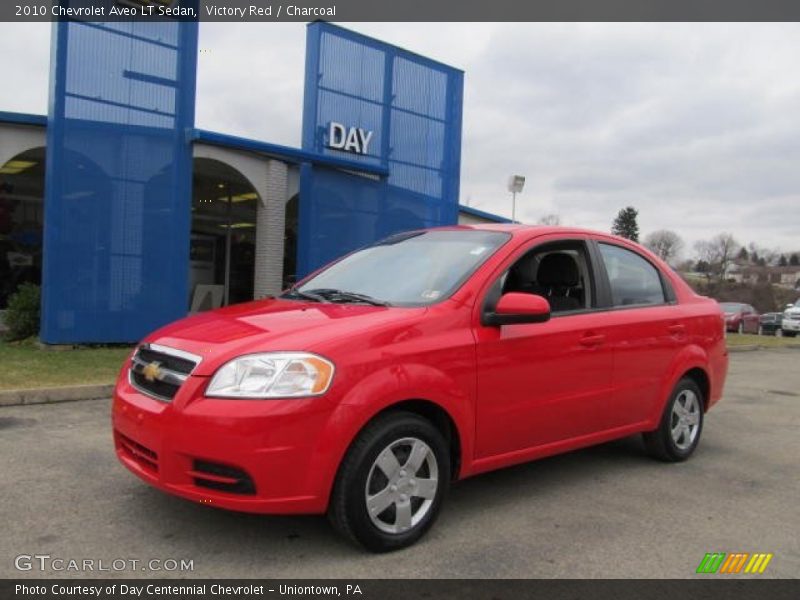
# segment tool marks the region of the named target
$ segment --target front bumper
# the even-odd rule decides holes
[[[784,331],[800,332],[800,320],[796,319],[790,319],[784,318],[781,325],[781,329]]]
[[[171,403],[155,399],[133,388],[125,377],[121,377],[114,391],[112,417],[116,453],[122,464],[146,482],[166,492],[204,504],[239,511],[261,513],[321,513],[326,510],[330,487],[335,474],[335,464],[319,456],[332,453],[326,449],[324,431],[332,413],[331,405],[322,398],[286,400],[235,400],[206,398],[202,395],[208,378],[189,376]]]

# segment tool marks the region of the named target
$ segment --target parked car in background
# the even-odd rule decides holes
[[[722,311],[714,300],[698,295],[665,263],[644,248],[625,239],[572,228],[475,225],[401,233],[346,256],[298,283],[281,295],[201,313],[164,327],[146,338],[126,361],[113,394],[113,433],[118,460],[148,484],[206,506],[256,513],[327,513],[337,530],[375,552],[411,545],[433,525],[451,482],[503,467],[641,433],[650,455],[667,462],[688,460],[699,443],[706,413],[721,397],[728,364]],[[687,516],[693,513],[691,490],[679,490]],[[506,510],[506,490],[498,489],[495,510]]]
[[[759,335],[774,335],[780,338],[783,334],[782,326],[783,314],[781,313],[771,313],[761,314],[758,332]]]
[[[742,303],[728,302],[722,302],[720,304],[725,316],[726,330],[730,332],[747,333],[757,334],[759,329],[759,313],[750,305]]]
[[[793,337],[800,333],[800,298],[792,305],[788,305],[787,308],[783,314],[782,324],[781,328],[784,336]]]

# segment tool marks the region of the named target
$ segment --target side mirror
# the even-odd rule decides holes
[[[510,292],[501,296],[495,308],[494,312],[486,313],[483,318],[484,325],[497,326],[511,324],[534,323],[544,322],[550,319],[551,313],[549,302],[544,297],[525,293]]]

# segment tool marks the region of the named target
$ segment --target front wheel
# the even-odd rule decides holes
[[[654,431],[645,433],[643,437],[647,450],[653,457],[668,462],[679,462],[689,458],[698,445],[703,425],[703,412],[704,400],[702,392],[693,379],[683,378],[678,383],[674,389],[666,406],[658,429]]]
[[[437,516],[450,482],[450,461],[447,445],[441,433],[427,420],[413,413],[396,411],[379,417],[361,432],[349,450],[340,468],[334,487],[328,513],[330,520],[339,532],[374,552],[384,552],[404,548],[416,542],[431,527]]]

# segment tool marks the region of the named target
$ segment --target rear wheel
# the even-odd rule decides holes
[[[446,443],[442,435],[430,422],[416,414],[398,411],[381,416],[365,428],[350,448],[341,466],[334,488],[328,514],[333,525],[339,532],[374,552],[383,552],[400,549],[416,542],[431,527],[437,516],[450,482],[450,461]]]
[[[702,392],[694,380],[687,378],[682,378],[675,387],[666,406],[658,429],[652,432],[647,432],[643,436],[647,450],[654,457],[667,462],[676,462],[688,459],[696,448],[699,442],[703,425],[703,412],[704,400]]]

